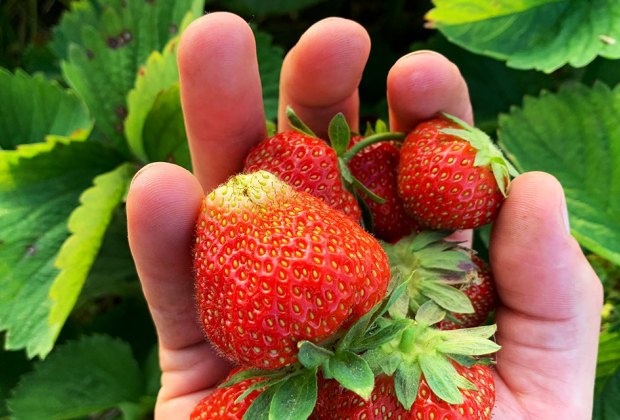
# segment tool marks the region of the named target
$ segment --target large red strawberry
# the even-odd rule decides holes
[[[246,397],[239,401],[236,400],[252,385],[263,379],[255,376],[226,387],[218,388],[199,402],[190,415],[190,420],[241,420],[249,407],[261,392],[260,390],[251,391]],[[239,373],[241,369],[236,369],[228,376],[227,381],[235,374]]]
[[[418,125],[407,137],[402,145],[398,179],[399,192],[404,201],[407,212],[421,224],[423,228],[452,230],[478,227],[494,220],[506,194],[510,175],[516,175],[516,172],[486,134],[479,130],[454,117],[443,114],[443,116],[426,121]]]
[[[380,142],[363,149],[352,158],[348,164],[352,175],[360,181],[367,188],[384,201],[379,202],[368,197],[364,192],[360,190],[360,195],[368,207],[372,216],[373,232],[378,238],[388,242],[394,242],[418,229],[414,220],[405,213],[403,202],[398,193],[397,180],[397,170],[400,154],[399,147],[393,142]],[[364,139],[360,136],[354,136],[351,140],[351,145],[355,145]]]
[[[348,215],[357,222],[361,217],[361,211],[356,199],[343,185],[337,154],[332,147],[322,139],[294,131],[289,131],[277,134],[262,141],[251,150],[245,160],[244,171],[248,173],[258,170],[266,170],[276,175],[299,191],[303,191],[320,198],[330,206]]]
[[[476,389],[462,389],[463,402],[459,404],[450,404],[440,399],[433,393],[423,375],[420,379],[416,397],[409,411],[400,403],[394,387],[394,380],[393,376],[381,375],[375,379],[375,387],[370,398],[366,401],[362,399],[356,394],[344,388],[332,380],[322,381],[319,386],[318,399],[312,418],[317,420],[372,419],[387,419],[444,420],[477,420],[490,419],[492,410],[495,400],[495,391],[493,377],[489,366],[475,365],[469,368],[453,363],[456,371],[475,385]]]
[[[379,243],[353,220],[310,194],[297,191],[274,175],[264,171],[235,176],[204,198],[197,224],[194,262],[197,299],[201,321],[207,336],[223,355],[238,363],[261,368],[273,369],[292,364],[296,359],[297,343],[303,340],[319,342],[328,338],[360,317],[384,296],[390,276],[388,260]]]
[[[456,320],[445,319],[438,324],[438,328],[447,330],[451,329],[475,327],[483,324],[495,308],[497,299],[494,281],[490,267],[481,259],[473,253],[472,258],[474,265],[465,276],[465,282],[459,286],[460,290],[468,297],[471,302],[474,309],[474,313],[456,313],[451,315]]]

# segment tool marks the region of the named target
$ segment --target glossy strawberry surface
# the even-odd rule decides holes
[[[295,361],[298,342],[302,340],[320,342],[355,321],[384,296],[390,276],[387,257],[378,242],[350,218],[312,195],[297,191],[271,174],[261,171],[248,175],[237,176],[204,198],[197,224],[194,262],[197,299],[201,322],[208,337],[224,356],[240,364],[272,369],[288,365]]]
[[[402,146],[398,174],[399,193],[403,199],[406,211],[425,229],[462,229],[479,227],[494,220],[504,197],[492,172],[490,166],[475,166],[477,151],[469,142],[455,135],[443,133],[441,129],[460,129],[459,125],[444,118],[436,118],[421,123],[407,137]]]
[[[199,402],[190,415],[190,420],[241,420],[249,407],[256,398],[261,392],[259,389],[251,392],[242,400],[238,402],[236,400],[253,384],[262,379],[255,377],[253,378],[244,380],[228,387],[218,388]],[[239,371],[241,369],[235,369],[229,376]]]
[[[321,199],[329,205],[349,216],[355,221],[359,221],[361,217],[361,211],[356,199],[343,185],[336,153],[324,140],[292,131],[277,134],[261,142],[251,150],[245,160],[244,171],[247,173],[259,170],[266,170],[278,176],[297,190],[309,193]]]
[[[497,303],[497,298],[494,280],[489,266],[481,259],[476,255],[472,255],[472,260],[474,267],[466,275],[466,282],[458,288],[465,293],[470,300],[474,309],[474,313],[468,314],[452,314],[456,321],[445,319],[438,324],[438,328],[446,330],[453,329],[475,327],[483,324],[495,308]]]
[[[373,221],[373,232],[378,238],[388,242],[394,242],[418,229],[416,222],[406,214],[403,202],[398,193],[397,178],[397,170],[400,158],[400,150],[394,142],[381,142],[370,146],[363,149],[350,160],[349,165],[351,174],[375,194],[383,199],[384,203],[379,203],[360,193],[371,213]],[[351,145],[358,143],[364,137],[356,136],[351,139]]]

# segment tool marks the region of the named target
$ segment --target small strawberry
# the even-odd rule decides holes
[[[248,389],[252,385],[263,380],[259,377],[251,377],[251,378],[241,381],[229,386],[217,388],[215,391],[204,398],[198,403],[190,415],[190,420],[241,420],[251,404],[260,394],[261,390],[253,390],[243,399],[237,401]],[[227,377],[226,382],[235,374],[239,373],[242,369],[236,369]]]
[[[517,172],[503,156],[487,135],[455,117],[443,113],[443,116],[420,123],[406,138],[401,149],[401,158],[398,171],[398,187],[407,212],[424,228],[453,230],[479,227],[494,220],[508,188],[510,175],[516,176]]]
[[[390,276],[387,258],[379,243],[350,218],[309,194],[297,191],[274,175],[264,171],[235,176],[204,198],[197,224],[194,258],[195,280],[200,318],[207,336],[223,355],[240,364],[267,369],[274,369],[292,364],[296,360],[297,344],[301,341],[321,342],[357,320],[385,295]]]
[[[319,383],[318,400],[312,418],[318,420],[371,419],[382,419],[449,420],[477,420],[490,419],[495,399],[494,382],[490,367],[482,365],[475,365],[469,368],[455,363],[453,365],[457,372],[472,383],[476,389],[466,389],[462,391],[463,402],[459,404],[450,404],[438,398],[432,391],[423,375],[420,379],[416,397],[409,411],[399,402],[394,386],[394,378],[387,375],[379,375],[375,381],[375,387],[371,396],[366,402],[356,394],[340,386],[336,381],[328,380]]]
[[[491,313],[495,308],[497,301],[495,286],[490,268],[484,261],[474,254],[472,258],[474,265],[465,276],[465,282],[457,287],[470,299],[475,312],[468,314],[460,313],[450,314],[455,320],[445,319],[438,324],[438,328],[447,330],[452,329],[474,327],[481,325],[486,321]]]
[[[245,161],[244,172],[249,173],[259,170],[265,170],[276,175],[299,191],[309,193],[321,199],[332,207],[346,214],[356,221],[361,219],[361,210],[354,195],[347,191],[342,183],[337,153],[324,140],[305,134],[294,131],[290,131],[277,134],[261,142],[250,151]]]
[[[372,216],[372,231],[378,238],[392,243],[418,229],[414,220],[405,213],[403,202],[398,193],[397,180],[397,169],[401,152],[395,142],[380,142],[363,149],[350,160],[348,164],[352,175],[377,196],[383,198],[383,203],[369,198],[362,190],[360,194]],[[351,145],[357,144],[364,139],[360,136],[352,136]]]

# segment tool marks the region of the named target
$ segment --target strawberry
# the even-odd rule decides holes
[[[297,344],[303,340],[317,343],[329,338],[341,329],[353,323],[384,297],[390,277],[388,260],[379,243],[350,218],[310,194],[299,192],[266,170],[235,176],[204,198],[197,223],[194,253],[195,285],[200,318],[207,336],[222,354],[237,363],[267,369],[275,369],[292,364],[296,360]]]
[[[443,113],[443,116],[422,122],[406,138],[401,149],[401,158],[398,170],[398,188],[406,210],[425,229],[448,229],[453,230],[479,227],[494,220],[508,188],[510,175],[518,174],[486,134],[470,126],[455,117]]]
[[[261,381],[261,377],[252,377],[226,387],[217,388],[215,391],[204,398],[198,403],[190,415],[190,420],[241,420],[251,404],[261,392],[260,390],[251,391],[247,396],[239,401],[236,400],[244,394],[251,385]],[[242,369],[234,369],[225,381],[228,381],[235,374],[239,373]]]
[[[397,181],[397,169],[400,157],[400,150],[395,142],[380,142],[363,149],[348,162],[350,173],[376,195],[384,200],[380,203],[370,198],[362,191],[360,195],[368,207],[372,217],[372,231],[378,238],[388,242],[394,242],[416,230],[417,226],[414,220],[406,214],[402,200],[398,194]],[[363,140],[363,136],[352,136],[351,145],[357,144]]]
[[[488,265],[481,259],[477,255],[473,254],[472,259],[474,266],[467,272],[465,282],[459,286],[460,290],[468,297],[472,304],[474,312],[469,314],[457,313],[452,315],[456,320],[445,319],[438,324],[438,328],[447,330],[448,329],[475,327],[483,324],[488,318],[490,314],[495,308],[497,299],[494,282],[491,271]]]
[[[266,170],[278,176],[298,190],[315,195],[332,207],[348,215],[354,220],[359,221],[361,217],[361,210],[353,194],[346,190],[342,182],[337,153],[323,140],[304,133],[292,131],[277,134],[262,141],[251,150],[245,159],[244,172],[248,173],[260,170]]]
[[[438,398],[432,391],[423,375],[420,379],[416,397],[409,411],[399,402],[394,386],[394,378],[387,375],[379,375],[375,381],[375,387],[369,400],[365,401],[354,393],[344,388],[334,381],[330,380],[320,382],[317,403],[312,418],[317,420],[362,419],[397,419],[434,420],[438,419],[447,420],[475,420],[490,419],[492,410],[495,400],[495,392],[493,376],[489,367],[482,365],[475,365],[470,368],[453,363],[457,372],[475,385],[476,389],[466,389],[462,391],[463,402],[459,404],[450,404]]]

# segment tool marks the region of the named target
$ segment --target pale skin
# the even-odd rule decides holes
[[[194,224],[203,195],[240,170],[247,149],[266,136],[254,38],[245,20],[228,13],[213,13],[196,20],[185,32],[179,47],[181,93],[194,173],[169,163],[148,164],[134,178],[127,200],[129,240],[138,273],[158,333],[162,382],[155,409],[155,419],[186,419],[197,402],[210,392],[232,367],[212,350],[198,324],[194,301],[191,252]],[[534,171],[515,178],[492,232],[490,257],[501,302],[497,312],[497,341],[501,346],[494,375],[498,395],[494,410],[495,419],[590,419],[602,296],[601,284],[568,230],[562,186],[550,175]],[[370,49],[370,38],[362,26],[347,19],[331,18],[312,25],[286,57],[281,72],[279,130],[287,130],[284,107],[290,104],[316,133],[324,133],[330,118],[337,112],[343,112],[353,129],[358,128],[358,86]],[[402,57],[394,65],[386,78],[391,130],[406,131],[442,110],[472,123],[473,117],[467,87],[456,66],[437,53],[422,51]]]

